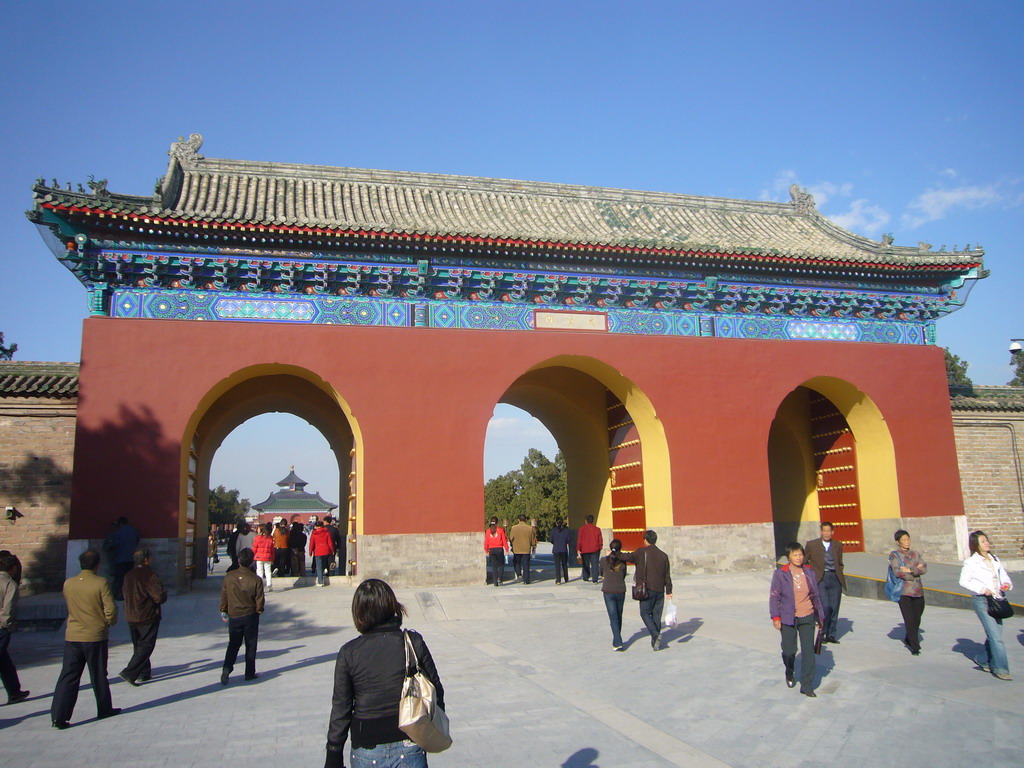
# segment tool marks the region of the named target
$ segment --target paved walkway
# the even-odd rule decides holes
[[[682,577],[675,587],[682,625],[665,633],[667,649],[652,653],[633,602],[628,601],[623,635],[631,642],[626,653],[613,653],[599,586],[579,582],[398,591],[410,614],[406,625],[423,631],[442,675],[455,742],[450,751],[430,758],[431,766],[466,768],[587,768],[689,766],[906,766],[908,762],[929,768],[960,766],[983,759],[987,766],[1019,766],[1024,733],[1024,621],[1011,618],[1004,630],[1015,682],[1002,682],[980,671],[970,659],[985,638],[974,614],[961,610],[929,607],[923,618],[924,654],[914,658],[903,648],[898,608],[884,601],[848,598],[843,603],[840,646],[827,646],[819,659],[819,698],[811,700],[784,686],[777,634],[766,617],[769,573]],[[50,695],[60,667],[61,632],[26,632],[15,635],[12,651],[32,699],[0,710],[0,766],[63,768],[79,765],[222,766],[256,758],[309,768],[321,765],[337,647],[355,635],[349,611],[352,587],[337,585],[324,589],[279,589],[271,594],[260,632],[259,681],[244,684],[237,673],[226,689],[217,682],[226,639],[214,591],[199,591],[169,600],[154,661],[154,681],[134,689],[115,677],[131,653],[123,621],[113,630],[110,660],[114,704],[125,709],[120,717],[97,722],[91,691],[83,690],[70,729],[59,732],[49,727]]]

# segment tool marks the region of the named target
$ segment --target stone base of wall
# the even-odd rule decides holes
[[[773,523],[755,524],[692,525],[655,529],[659,536],[657,546],[669,555],[673,573],[686,574],[716,573],[770,569],[774,567],[775,540]]]
[[[181,558],[182,542],[181,538],[145,538],[140,540],[139,547],[150,550],[152,558],[151,568],[158,574],[165,589],[172,593],[183,591],[187,591],[189,585],[182,580]],[[113,573],[112,562],[108,554],[102,550],[103,539],[70,539],[67,544],[66,574],[75,575],[81,570],[78,560],[80,554],[90,548],[95,549],[101,553],[102,560],[99,573],[111,579]]]
[[[369,578],[379,578],[394,586],[483,585],[485,578],[485,556],[483,550],[483,530],[459,533],[368,535],[359,536],[357,554],[357,582]]]

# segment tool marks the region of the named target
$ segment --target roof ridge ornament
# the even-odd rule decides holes
[[[183,166],[190,165],[197,161],[205,158],[197,152],[201,147],[203,143],[203,138],[201,134],[195,133],[191,133],[187,141],[181,135],[176,142],[172,142],[168,153],[172,158],[177,160]]]
[[[795,207],[797,213],[803,215],[808,214],[815,210],[815,202],[813,196],[806,188],[802,188],[794,183],[789,188],[792,203]]]

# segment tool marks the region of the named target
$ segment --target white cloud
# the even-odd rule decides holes
[[[798,183],[798,178],[796,172],[792,170],[781,170],[771,184],[760,192],[760,199],[766,201],[789,201],[789,196],[788,189],[794,183]]]
[[[952,168],[947,168],[940,171],[940,175],[946,176],[950,178],[955,178],[959,175],[956,170]]]
[[[852,193],[853,186],[850,182],[839,185],[827,181],[808,186],[808,190],[814,198],[816,206],[820,209],[832,198],[836,196],[845,197],[849,197]]]
[[[976,209],[983,208],[998,202],[1003,199],[993,184],[986,186],[966,186],[944,189],[929,189],[911,201],[901,219],[905,226],[913,228],[925,223],[944,218],[949,211],[956,208]]]
[[[831,221],[847,230],[864,235],[876,235],[887,225],[891,218],[889,213],[879,206],[872,204],[866,199],[857,199],[852,201],[847,212],[828,216]]]

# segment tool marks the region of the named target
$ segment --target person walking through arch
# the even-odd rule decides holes
[[[537,543],[536,530],[528,523],[525,515],[519,515],[517,524],[513,526],[509,534],[509,542],[512,548],[514,569],[517,577],[521,579],[523,584],[529,585],[531,581],[531,554]]]
[[[484,533],[484,550],[488,557],[494,587],[499,587],[503,585],[505,557],[509,550],[509,543],[504,529],[498,525],[498,517],[491,517],[489,524]]]
[[[572,539],[572,532],[565,524],[564,520],[558,519],[549,536],[551,543],[555,569],[555,584],[568,583],[568,554]]]
[[[220,680],[222,685],[227,686],[241,645],[245,644],[245,666],[244,679],[248,681],[258,678],[256,671],[256,659],[260,617],[265,608],[263,581],[251,569],[254,555],[251,549],[245,548],[238,553],[239,568],[230,574],[225,575],[221,590],[220,607],[222,621],[228,624],[229,641],[224,660]]]
[[[647,530],[644,534],[645,546],[631,553],[622,553],[618,556],[624,561],[635,564],[634,584],[639,585],[646,585],[647,596],[639,601],[639,610],[642,620],[650,634],[652,648],[655,652],[661,650],[661,635],[663,610],[665,599],[672,600],[672,583],[670,571],[670,562],[667,554],[656,546],[658,535],[655,530]]]
[[[578,530],[576,547],[580,556],[582,567],[582,580],[597,583],[599,579],[599,573],[598,569],[600,554],[603,544],[603,536],[601,530],[594,523],[594,515],[588,515],[585,520],[585,524]]]
[[[902,593],[898,603],[904,620],[905,632],[904,643],[913,656],[918,656],[921,652],[920,629],[921,620],[925,606],[925,602],[921,576],[927,572],[927,565],[916,551],[911,549],[911,537],[906,530],[900,529],[893,534],[898,548],[890,553],[889,566],[899,579],[903,580]]]
[[[314,528],[309,537],[309,554],[313,557],[316,576],[316,586],[321,587],[325,586],[330,559],[335,550],[330,532],[326,528],[322,520],[317,520]]]
[[[838,616],[842,595],[846,590],[842,542],[833,538],[834,525],[830,522],[824,521],[820,523],[820,537],[807,542],[805,546],[805,564],[814,570],[819,595],[825,611],[823,642],[838,644],[837,631]]]
[[[800,658],[801,668],[800,693],[812,698],[816,697],[814,690],[814,679],[816,667],[814,648],[814,627],[823,625],[825,613],[818,592],[817,583],[813,569],[804,563],[804,549],[797,541],[787,545],[787,555],[789,562],[774,572],[770,588],[769,613],[775,628],[781,632],[781,647],[786,683],[789,688],[795,687],[795,667],[798,636],[800,643]]]

